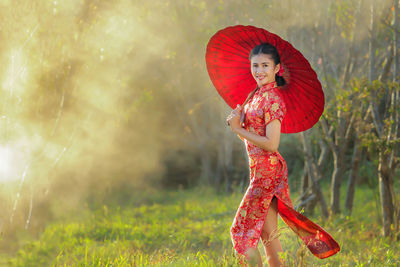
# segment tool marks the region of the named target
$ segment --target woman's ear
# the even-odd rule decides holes
[[[274,69],[276,75],[279,71],[280,69],[280,63],[279,63],[275,65],[275,71]]]

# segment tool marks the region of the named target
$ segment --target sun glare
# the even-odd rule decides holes
[[[12,173],[12,167],[11,169],[12,161],[12,153],[8,147],[0,147],[0,182],[2,182],[12,180],[15,178],[13,174]]]

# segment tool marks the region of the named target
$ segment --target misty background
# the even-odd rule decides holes
[[[317,73],[325,91],[327,117],[337,109],[336,96],[338,91],[346,89],[351,78],[366,76],[369,70],[370,18],[370,1],[343,0],[313,1],[266,0],[216,1],[161,0],[149,1],[128,0],[106,1],[95,0],[45,1],[0,0],[0,96],[1,100],[0,129],[0,229],[3,241],[13,240],[21,230],[38,235],[50,220],[64,216],[77,209],[87,209],[112,201],[119,204],[132,203],[136,200],[136,192],[145,190],[154,195],[163,190],[209,185],[215,186],[218,190],[230,192],[236,186],[245,187],[248,170],[244,145],[226,125],[225,120],[231,110],[214,88],[208,75],[205,63],[206,45],[211,36],[222,28],[237,24],[257,26],[277,34],[294,45],[309,61]],[[376,80],[382,75],[393,76],[393,67],[389,66],[389,72],[380,74],[387,61],[392,33],[391,27],[392,1],[373,1],[377,18],[375,52]],[[283,134],[279,150],[288,163],[290,189],[294,192],[301,190],[304,160],[303,147],[300,134]],[[310,134],[310,143],[315,154],[322,133],[314,129]],[[322,169],[329,180],[333,166],[333,155],[328,155]],[[359,183],[368,183],[375,174],[363,170]],[[343,153],[351,162],[352,151]],[[2,248],[9,247],[11,243],[3,242]]]

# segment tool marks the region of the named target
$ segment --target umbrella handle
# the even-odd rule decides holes
[[[240,124],[242,124],[244,122],[245,118],[245,112],[244,114],[243,110],[242,108],[240,120]]]

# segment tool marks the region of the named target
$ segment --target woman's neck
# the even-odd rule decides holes
[[[276,87],[276,82],[274,79],[274,81],[267,83],[261,86],[258,87],[263,88],[265,87],[268,88]]]

